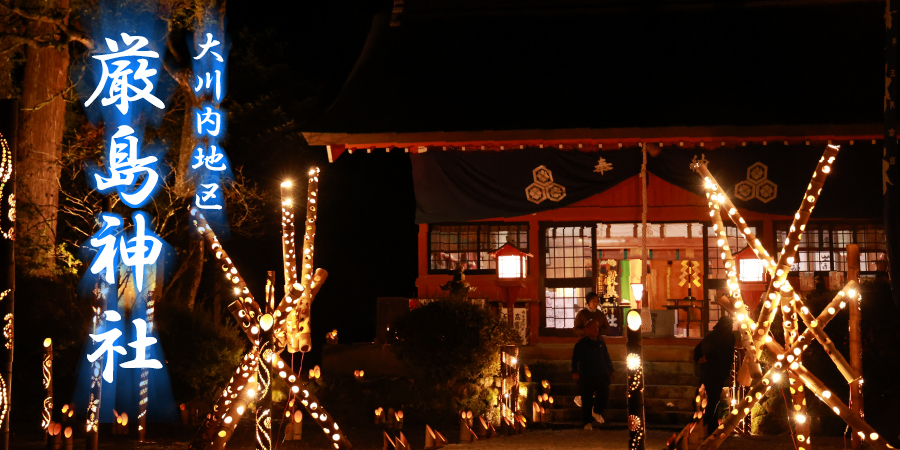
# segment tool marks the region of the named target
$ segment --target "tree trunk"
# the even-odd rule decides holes
[[[67,87],[70,58],[68,50],[28,45],[25,50],[26,62],[22,89],[19,131],[18,175],[17,180],[18,196],[18,232],[17,259],[27,272],[40,277],[52,277],[55,269],[55,249],[59,194],[60,161],[65,123],[66,106],[62,93]],[[54,25],[34,22],[31,26],[33,36],[54,32]],[[59,0],[56,6],[61,9],[68,9],[68,0]]]

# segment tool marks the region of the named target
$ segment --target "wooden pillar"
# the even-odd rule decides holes
[[[849,306],[849,315],[850,365],[860,375],[859,379],[850,383],[850,408],[852,412],[864,417],[862,389],[862,354],[860,321],[861,317],[860,306],[860,294],[850,297]],[[859,248],[857,244],[848,244],[847,249],[847,260],[848,266],[847,279],[859,282],[860,260]],[[858,433],[852,433],[852,450],[861,450],[862,441]]]

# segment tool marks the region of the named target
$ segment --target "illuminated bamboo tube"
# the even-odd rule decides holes
[[[754,346],[752,332],[757,325],[751,321],[738,284],[736,264],[730,247],[728,243],[727,236],[723,222],[712,202],[709,202],[711,216],[714,223],[713,230],[716,234],[717,245],[722,249],[721,254],[726,270],[729,295],[733,300],[731,306],[735,311],[737,321],[739,325],[739,334],[743,348],[746,350],[742,365],[746,365],[750,371],[751,379],[758,379],[761,375],[761,369],[759,365],[757,353]]]
[[[642,320],[639,312],[631,309],[626,316],[626,354],[627,386],[626,384],[629,439],[628,450],[643,450],[645,438],[645,421],[643,396],[644,382],[642,355]]]
[[[308,352],[312,345],[310,323],[311,304],[313,300],[310,291],[312,284],[314,245],[317,215],[318,179],[319,170],[316,166],[309,170],[307,211],[304,230],[303,246],[300,263],[300,275],[299,282],[307,289],[301,297],[300,303],[292,315],[294,319],[293,329],[298,333],[298,344],[300,352]]]
[[[91,364],[91,386],[88,399],[88,409],[86,419],[86,450],[97,450],[98,446],[98,432],[102,387],[102,371],[105,357],[102,355]],[[94,291],[93,318],[93,334],[99,334],[99,330],[103,328],[105,320],[104,315],[107,305],[107,298],[109,294],[110,285],[101,278],[98,282],[97,286]]]
[[[64,446],[65,450],[73,450],[74,444],[73,429],[70,427],[66,427],[63,433],[63,438]]]
[[[149,369],[143,368],[140,373],[139,390],[139,401],[138,422],[137,426],[138,432],[138,441],[142,442],[146,440],[147,414],[149,399]],[[147,336],[151,336],[154,325],[155,311],[155,306],[154,291],[150,291],[147,296],[146,305],[146,318]]]
[[[295,380],[291,388],[292,391],[296,397],[300,398],[300,402],[315,421],[322,429],[329,439],[335,449],[348,449],[352,447],[340,428],[333,418],[320,403],[318,399],[306,388],[300,380]]]
[[[850,299],[849,306],[849,352],[851,365],[856,372],[862,374],[862,342],[860,322],[861,318],[861,313],[859,301],[859,296],[855,296]],[[848,244],[847,249],[847,280],[859,281],[860,257],[858,244]],[[850,383],[849,406],[854,413],[864,417],[864,405],[861,378]],[[858,434],[853,434],[851,445],[852,450],[862,450],[861,440]]]
[[[291,321],[291,317],[304,294],[307,293],[307,289],[299,283],[295,283],[279,304],[275,312],[276,326],[276,333],[282,332],[287,329],[294,326]],[[321,268],[315,270],[309,290],[308,294],[311,299],[310,304],[314,299],[328,275],[327,271]]]
[[[822,331],[839,310],[844,309],[851,298],[859,295],[859,284],[851,280],[844,287],[822,311],[817,318],[810,317],[809,323],[815,323],[815,327],[808,326],[807,328],[790,347],[790,352],[799,357],[800,353],[806,349],[813,338],[819,339],[815,332],[819,332],[829,344],[830,348],[834,348],[828,336]],[[846,362],[841,355],[840,358],[831,357],[840,370],[840,361]],[[771,346],[771,337],[766,337],[764,341],[767,347]],[[858,376],[847,381],[851,382],[858,379]],[[808,309],[800,312],[808,314]],[[835,349],[834,354],[840,355]],[[824,346],[827,352],[829,347]],[[845,370],[841,370],[842,374],[846,371],[846,367]],[[794,308],[795,311],[801,308]],[[818,341],[822,344],[822,339]]]
[[[293,285],[298,282],[296,258],[294,205],[293,196],[293,182],[286,181],[281,184],[281,207],[282,213],[281,217],[282,233],[281,241],[282,245],[284,281],[284,288],[285,296],[289,295]],[[281,343],[291,353],[297,352],[299,343],[299,336],[294,327],[295,321],[290,319],[282,329],[276,332]],[[288,317],[286,315],[282,320]]]
[[[800,315],[807,328],[818,341],[837,367],[844,377],[846,381],[853,382],[859,378],[860,374],[849,364],[824,331],[824,326],[820,325],[816,319],[812,316],[800,297],[798,296],[791,300],[790,306],[791,310]],[[858,284],[852,280],[846,285],[852,285],[849,289],[853,291],[853,295],[848,298],[854,298],[858,296]]]
[[[734,430],[750,411],[753,406],[765,395],[765,392],[781,379],[781,372],[783,364],[777,361],[763,376],[760,381],[750,387],[748,394],[739,401],[729,412],[724,419],[722,424],[702,442],[698,448],[700,450],[710,450],[718,448],[721,444]]]
[[[465,411],[460,412],[459,431],[459,439],[460,443],[470,442],[477,438],[469,427],[468,422]]]
[[[275,346],[273,331],[274,320],[271,314],[264,314],[259,321],[261,330],[260,341],[262,342],[260,350],[260,359],[257,372],[258,396],[256,407],[256,450],[272,450],[272,374]]]
[[[768,267],[773,273],[772,282],[767,290],[764,298],[771,300],[764,303],[757,324],[757,329],[754,335],[754,344],[757,349],[758,356],[761,351],[763,340],[767,334],[774,316],[776,306],[772,294],[777,290],[787,293],[793,291],[789,283],[785,284],[788,273],[796,255],[799,244],[799,238],[802,233],[819,196],[826,177],[831,170],[831,166],[839,149],[838,146],[828,145],[813,174],[812,179],[805,193],[800,207],[794,217],[780,257],[774,268]],[[736,210],[723,192],[716,192],[719,186],[713,182],[713,178],[704,164],[695,164],[694,168],[705,177],[707,189],[711,189],[715,192],[710,198],[718,209],[720,204],[729,207],[728,211],[736,213]],[[758,240],[754,238],[751,242],[757,245]],[[738,226],[743,232],[746,226]]]
[[[229,282],[233,288],[235,294],[240,302],[240,306],[244,311],[245,317],[254,322],[261,316],[260,310],[243,279],[222,245],[220,244],[216,235],[210,227],[202,213],[197,208],[190,208],[190,213],[192,217],[192,222],[196,229],[209,245],[210,249],[217,261],[218,267],[222,270],[225,277]],[[252,341],[256,340],[256,337],[248,335]],[[249,327],[244,327],[245,333],[248,331]]]
[[[236,369],[234,374],[223,390],[212,410],[207,416],[201,429],[196,435],[188,448],[192,450],[199,450],[208,448],[213,445],[217,430],[221,423],[227,415],[229,409],[240,391],[244,389],[248,381],[249,374],[255,373],[257,356],[254,348],[251,352],[244,355],[241,362]]]
[[[727,210],[735,224],[744,234],[747,241],[773,277],[773,283],[765,297],[764,309],[771,311],[771,318],[774,319],[775,303],[778,297],[791,299],[790,305],[801,318],[834,362],[847,381],[853,381],[860,376],[836,349],[832,342],[808,312],[799,296],[786,279],[789,267],[780,267],[762,246],[759,241],[753,234],[727,195],[717,190],[721,189],[704,164],[696,167],[706,181],[707,196],[716,202],[710,201],[709,206],[717,208],[721,203]],[[711,212],[718,225],[714,229],[718,235],[718,241],[723,249],[723,258],[726,258],[726,270],[734,270],[734,262],[730,255],[724,230],[720,216]],[[817,188],[814,202],[821,190],[821,184],[824,183],[825,175],[830,172],[830,164],[834,157],[827,152],[820,162],[816,174],[821,169],[823,174],[818,185],[810,184],[804,199],[805,203],[809,201],[811,190]],[[798,224],[798,216],[795,216],[795,222],[790,229],[797,232],[794,240],[799,246],[799,237],[805,227],[805,222]],[[772,292],[774,277],[783,275],[785,279],[778,293]],[[729,287],[732,286],[731,271],[729,271]],[[734,289],[738,290],[736,277],[733,282]],[[786,242],[791,241],[790,234]],[[825,161],[826,155],[829,159]]]
[[[803,365],[799,365],[794,371],[812,391],[852,428],[856,433],[862,433],[861,437],[866,440],[869,444],[876,448],[885,449],[891,448],[882,437],[857,414],[852,411],[844,404],[840,400],[837,396],[833,395],[821,381],[806,369]]]
[[[765,390],[769,389],[774,382],[778,382],[782,377],[781,371],[784,366],[784,361],[790,356],[798,356],[807,346],[812,337],[812,333],[808,330],[797,339],[792,347],[786,350],[769,336],[764,341],[764,345],[771,351],[777,355],[778,360],[759,382],[751,386],[749,394],[736,406],[732,409],[718,429],[703,442],[699,448],[705,450],[717,448],[724,440],[731,433],[750,411],[753,406],[760,400]],[[844,308],[846,304],[844,291],[850,290],[853,286],[845,286],[844,290],[840,291],[817,318],[821,323],[823,328],[834,316],[839,308]],[[802,367],[795,360],[790,367],[796,372]],[[801,377],[805,385],[806,380]]]
[[[43,402],[42,417],[41,425],[45,435],[49,437],[48,429],[52,422],[53,406],[53,373],[52,369],[53,351],[51,338],[47,338],[43,342],[44,354],[42,366],[42,377],[43,387],[45,391],[45,398]]]
[[[790,285],[785,283],[791,266],[795,260],[800,241],[800,237],[820,195],[825,179],[831,170],[831,166],[839,149],[837,146],[828,145],[816,168],[811,181],[805,193],[800,207],[795,215],[786,237],[782,251],[775,267],[775,273],[765,295],[767,299],[776,289],[785,292],[791,291]],[[774,304],[772,308],[763,308],[760,313],[757,330],[754,336],[754,341],[759,353],[762,347],[762,342],[770,327],[774,316]]]
[[[249,356],[249,361],[241,366],[240,383],[236,387],[235,391],[228,393],[227,410],[219,416],[219,422],[215,428],[212,444],[210,448],[217,450],[223,449],[232,435],[237,424],[252,402],[256,401],[258,390],[258,384],[256,375],[259,365],[259,357],[253,351]]]
[[[343,434],[339,426],[321,404],[314,394],[309,391],[306,386],[277,353],[273,355],[273,373],[287,382],[290,386],[290,395],[297,399],[315,421],[329,437],[335,449],[346,449],[351,448],[350,443]]]
[[[810,424],[807,408],[807,404],[805,390],[797,375],[791,370],[786,371],[789,382],[789,391],[791,395],[791,408],[788,410],[793,414],[794,420],[794,425],[798,442],[800,443],[798,450],[809,450]],[[799,337],[797,331],[798,326],[796,313],[789,307],[782,311],[785,346],[790,347]],[[786,298],[782,297],[782,307],[788,306],[789,302]],[[795,356],[799,360],[799,354]]]

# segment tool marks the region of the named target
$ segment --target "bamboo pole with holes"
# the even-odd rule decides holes
[[[777,263],[761,245],[724,191],[708,170],[706,165],[697,163],[692,166],[703,177],[713,207],[723,207],[746,238],[748,243],[760,259],[762,259],[773,279],[765,295],[765,299],[756,328],[754,336],[754,344],[758,352],[762,352],[760,344],[767,334],[775,313],[777,305],[781,303],[779,297],[789,298],[789,305],[801,318],[807,327],[820,343],[848,382],[852,382],[860,377],[858,372],[851,367],[824,332],[824,327],[820,326],[809,313],[802,300],[786,279],[790,266],[793,262],[799,243],[799,236],[805,228],[806,222],[821,192],[821,188],[840,147],[828,145],[816,168],[801,205],[791,226],[782,254]]]
[[[42,417],[41,425],[46,437],[50,438],[49,429],[51,425],[53,412],[53,372],[52,367],[53,355],[52,338],[47,338],[43,342],[44,354],[42,366],[42,382],[45,393],[45,398],[43,402]]]
[[[713,201],[712,196],[717,195],[714,189],[715,183],[706,183],[708,202],[710,210],[710,215],[713,220],[713,231],[716,235],[717,246],[721,249],[720,255],[723,260],[727,278],[727,283],[731,304],[728,306],[734,310],[738,325],[742,345],[746,352],[742,364],[747,366],[752,380],[758,380],[762,375],[754,345],[752,331],[756,324],[749,322],[749,315],[739,287],[736,264],[732,250],[729,245],[726,230],[719,211],[719,202]],[[709,173],[705,166],[699,166],[705,173]],[[748,386],[749,383],[740,383]]]
[[[859,301],[860,295],[850,297],[849,306],[849,338],[850,364],[857,373],[862,375],[863,371],[862,364],[862,351],[860,322],[861,314]],[[860,416],[864,416],[864,405],[862,387],[862,377],[850,382],[850,407],[852,412]],[[859,245],[850,243],[847,247],[848,280],[859,282],[860,260]],[[852,450],[860,450],[862,446],[862,440],[857,433],[852,433]]]
[[[317,167],[312,167],[309,172],[306,219],[304,225],[304,234],[300,265],[300,272],[299,283],[305,288],[299,304],[291,316],[294,322],[292,326],[298,335],[298,349],[302,352],[308,352],[312,346],[310,323],[311,304],[313,299],[310,293],[313,283],[313,269],[314,243],[316,231],[318,188],[318,176],[320,172]]]

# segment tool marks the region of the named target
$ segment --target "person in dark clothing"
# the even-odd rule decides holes
[[[577,313],[574,320],[574,331],[577,337],[581,338],[586,335],[585,330],[586,324],[591,320],[596,320],[600,325],[600,334],[605,335],[609,334],[610,325],[606,315],[599,307],[600,301],[599,296],[593,292],[589,292],[585,298],[585,308]]]
[[[704,422],[707,426],[708,432],[712,433],[718,426],[718,416],[717,411],[723,389],[729,382],[733,361],[733,354],[736,339],[733,330],[733,320],[728,316],[721,316],[714,328],[694,349],[694,361],[699,364],[700,382],[705,387],[707,394],[707,405],[704,415]]]
[[[614,370],[605,341],[600,336],[600,323],[594,320],[590,320],[585,327],[586,336],[577,342],[573,350],[572,363],[572,378],[577,381],[582,404],[584,429],[591,430],[593,420],[603,424],[602,413],[608,401],[610,381]],[[596,393],[596,405],[594,399]]]

